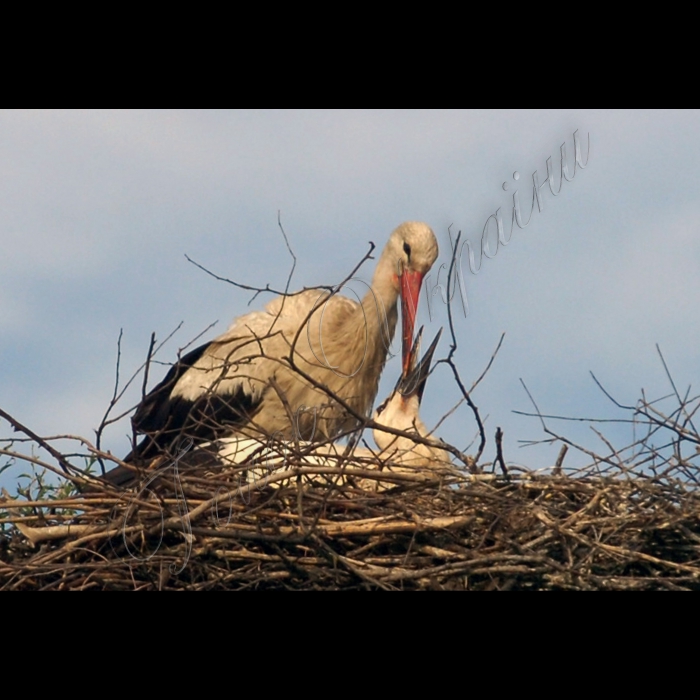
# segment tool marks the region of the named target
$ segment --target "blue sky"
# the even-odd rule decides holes
[[[125,378],[144,360],[152,330],[161,340],[180,323],[184,325],[158,357],[165,362],[214,321],[218,324],[204,336],[212,339],[248,308],[249,294],[210,278],[185,260],[185,253],[216,273],[252,285],[284,287],[290,261],[276,224],[278,210],[298,259],[292,286],[339,283],[363,255],[371,239],[381,249],[394,227],[405,220],[425,220],[435,230],[442,251],[426,290],[434,288],[438,266],[449,261],[449,225],[477,246],[486,219],[501,206],[508,231],[514,190],[528,213],[534,171],[546,179],[546,159],[551,156],[558,179],[559,146],[566,141],[571,168],[574,130],[591,139],[590,161],[555,197],[543,186],[544,211],[535,210],[527,229],[514,228],[511,242],[475,276],[462,258],[470,312],[465,318],[459,301],[454,307],[459,348],[455,360],[468,384],[482,372],[503,331],[507,336],[494,366],[474,394],[491,438],[497,425],[505,430],[505,460],[535,468],[552,464],[559,446],[519,449],[517,441],[544,437],[537,421],[511,412],[532,408],[518,380],[523,377],[544,412],[577,416],[621,417],[590,380],[590,369],[622,403],[634,403],[643,387],[654,397],[669,390],[654,345],[658,342],[680,387],[696,382],[700,273],[700,113],[696,111],[435,111],[431,110],[39,111],[5,110],[0,117],[0,407],[42,435],[73,434],[92,438],[113,391],[117,338],[123,328],[121,368]],[[426,424],[435,424],[460,398],[444,365],[430,378],[421,410]],[[470,442],[477,428],[464,405],[445,420],[437,433],[460,448]],[[419,316],[429,338],[448,321],[445,307],[436,294],[429,316],[424,290]],[[128,418],[107,431],[104,446],[121,456],[128,451]],[[562,431],[596,449],[604,447],[586,425],[567,424]],[[377,401],[391,391],[400,370],[397,357],[387,364]],[[628,427],[607,428],[616,445],[628,441]],[[124,410],[138,399],[140,382],[123,399]],[[0,475],[0,485],[11,486],[21,468]],[[372,260],[357,275],[370,281]],[[153,367],[152,384],[166,369]],[[448,353],[446,333],[437,354]],[[0,438],[11,433],[0,421]],[[584,463],[570,453],[567,464]],[[493,459],[492,443],[483,458]]]

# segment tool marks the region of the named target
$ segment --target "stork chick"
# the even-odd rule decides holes
[[[374,421],[394,429],[414,434],[418,437],[435,441],[419,415],[420,405],[430,371],[430,364],[441,335],[442,329],[437,334],[422,359],[417,363],[423,329],[421,328],[413,345],[406,363],[406,368],[400,377],[393,392],[377,409],[373,417]],[[439,468],[451,464],[450,454],[445,449],[415,441],[407,436],[399,436],[376,427],[373,432],[373,437],[380,450],[380,455],[383,460],[414,467]]]

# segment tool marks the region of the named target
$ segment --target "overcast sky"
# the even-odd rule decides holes
[[[340,283],[373,241],[381,249],[394,227],[409,219],[431,224],[442,250],[424,292],[419,315],[429,340],[448,319],[439,290],[431,298],[440,264],[450,262],[450,230],[468,238],[477,250],[486,219],[500,207],[508,237],[514,192],[518,192],[525,222],[531,209],[533,171],[544,182],[550,156],[558,188],[561,143],[566,143],[570,174],[574,164],[574,131],[578,130],[585,158],[590,133],[590,158],[555,199],[546,184],[527,228],[514,227],[510,243],[473,276],[465,249],[461,260],[470,313],[454,298],[458,366],[468,385],[482,372],[503,332],[507,333],[500,355],[473,397],[485,417],[490,439],[498,425],[505,431],[506,461],[536,468],[552,465],[560,446],[519,449],[517,441],[544,438],[538,422],[511,412],[532,409],[518,378],[524,379],[544,413],[604,417],[621,416],[590,380],[590,369],[621,402],[634,403],[643,387],[654,397],[669,391],[655,347],[658,342],[680,387],[697,381],[700,229],[700,112],[651,111],[435,111],[431,110],[47,111],[0,110],[0,407],[41,435],[72,434],[92,438],[113,392],[117,340],[123,328],[121,374],[126,379],[144,360],[152,330],[162,340],[182,321],[182,328],[158,356],[164,363],[175,360],[179,348],[216,321],[203,339],[213,338],[248,309],[250,294],[213,279],[185,260],[185,253],[217,274],[252,285],[284,287],[291,262],[277,226],[278,210],[298,260],[292,286]],[[445,365],[429,381],[421,407],[425,422],[432,425],[460,399]],[[477,430],[468,408],[459,407],[437,433],[463,449]],[[107,431],[104,446],[122,457],[129,450],[127,418]],[[604,447],[586,426],[567,423],[560,430],[603,452]],[[397,356],[385,368],[377,402],[391,390],[400,370]],[[607,432],[621,446],[631,433],[619,426]],[[139,398],[140,381],[122,402],[124,411]],[[0,475],[0,485],[13,484],[20,468]],[[374,262],[369,261],[357,276],[370,281]],[[445,332],[437,355],[446,356],[450,339]],[[154,366],[151,387],[167,368]],[[0,436],[11,434],[7,424],[0,421]],[[492,441],[483,458],[494,459]]]

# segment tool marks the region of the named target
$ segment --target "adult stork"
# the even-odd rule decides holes
[[[438,256],[438,245],[431,227],[421,222],[404,222],[393,231],[377,263],[370,288],[360,303],[334,293],[310,290],[274,298],[264,309],[238,317],[223,335],[185,354],[143,399],[131,420],[135,433],[146,436],[123,461],[142,467],[158,455],[169,455],[175,443],[185,435],[200,445],[227,434],[246,436],[274,435],[282,439],[332,438],[359,425],[357,418],[333,397],[337,397],[358,415],[366,417],[371,409],[398,319],[397,300],[402,297],[403,352],[406,363],[413,338],[417,305],[423,278]],[[130,480],[134,471],[120,466],[107,474],[105,479],[118,485]]]

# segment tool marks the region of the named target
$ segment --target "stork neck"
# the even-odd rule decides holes
[[[391,256],[386,255],[386,250],[379,260],[373,277],[372,284],[362,301],[363,323],[367,323],[367,330],[374,335],[382,338],[383,351],[386,352],[393,338],[398,318],[397,302],[399,295],[399,287],[397,271],[392,268]]]
[[[419,404],[417,396],[404,397],[396,390],[390,398],[379,416],[374,417],[377,422],[391,428],[417,434],[421,437],[429,437],[429,433],[427,428],[420,418],[419,413]],[[385,450],[390,447],[405,449],[414,449],[416,444],[409,438],[382,431],[381,429],[375,429],[373,434],[376,443],[381,450]]]

